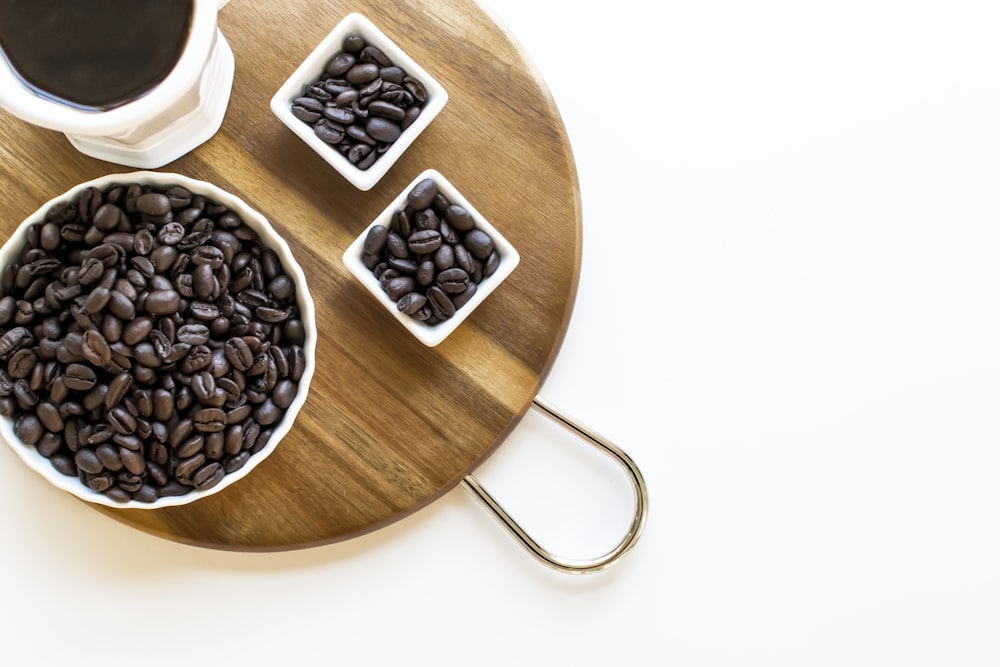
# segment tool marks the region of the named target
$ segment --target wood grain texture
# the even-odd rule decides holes
[[[220,549],[273,550],[300,548],[346,539],[379,528],[427,505],[455,486],[495,450],[523,416],[557,354],[573,308],[581,257],[581,207],[575,167],[563,124],[548,91],[510,36],[479,6],[468,0],[387,1],[235,0],[221,11],[219,23],[236,56],[236,74],[230,105],[221,131],[207,143],[161,170],[209,181],[238,195],[262,212],[288,241],[307,276],[320,327],[315,374],[308,399],[288,437],[244,481],[188,506],[150,510],[96,509],[137,528],[179,542]],[[445,109],[374,189],[366,193],[354,189],[268,112],[268,100],[306,55],[341,18],[353,10],[365,14],[446,87],[450,97]],[[349,275],[339,259],[347,246],[420,170],[436,167],[513,243],[523,258],[514,273],[440,346],[428,349],[408,333]],[[5,237],[40,204],[80,182],[105,174],[132,171],[78,154],[61,134],[36,128],[0,112],[0,224]]]

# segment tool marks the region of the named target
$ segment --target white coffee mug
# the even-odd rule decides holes
[[[186,154],[212,137],[220,128],[228,105],[234,74],[234,59],[232,51],[217,26],[217,13],[229,0],[194,0],[187,42],[176,64],[166,78],[145,94],[129,102],[107,110],[85,110],[39,96],[24,84],[5,58],[0,57],[0,107],[28,123],[65,133],[71,144],[84,154],[113,163],[144,169],[160,167]]]

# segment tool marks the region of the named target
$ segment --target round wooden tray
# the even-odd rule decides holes
[[[193,152],[161,169],[208,181],[238,195],[262,212],[286,238],[307,276],[320,326],[316,371],[305,407],[287,438],[246,480],[189,506],[151,510],[95,508],[131,526],[168,539],[211,548],[264,551],[300,548],[341,540],[369,532],[416,511],[454,487],[494,451],[529,408],[562,343],[575,297],[581,258],[581,205],[574,162],[562,122],[548,91],[511,37],[472,0],[421,0],[393,1],[239,0],[224,7],[218,22],[236,57],[236,75],[230,104],[220,133]],[[327,32],[350,11],[363,13],[449,90],[449,104],[375,188],[359,192],[284,127],[268,110],[269,98]],[[419,172],[436,167],[519,251],[523,260],[514,272],[442,345],[428,349],[404,329],[348,273],[340,259],[344,249]],[[103,174],[133,171],[76,153],[62,134],[36,128],[0,112],[0,231],[7,235],[43,202],[77,184]]]

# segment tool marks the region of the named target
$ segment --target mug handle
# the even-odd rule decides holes
[[[603,556],[589,560],[576,560],[562,558],[553,554],[539,545],[506,511],[483,487],[473,475],[467,475],[461,483],[529,552],[546,565],[559,571],[572,574],[592,573],[606,568],[619,561],[636,543],[643,529],[648,511],[648,493],[644,479],[636,464],[622,449],[585,428],[537,395],[532,402],[532,406],[543,414],[576,434],[615,460],[627,474],[635,492],[635,512],[629,529],[617,546]]]

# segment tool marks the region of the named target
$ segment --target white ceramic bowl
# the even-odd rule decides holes
[[[377,183],[438,114],[447,102],[448,94],[442,86],[369,20],[356,12],[346,16],[321,42],[277,91],[270,103],[271,110],[285,125],[358,189],[368,191]],[[329,59],[342,50],[343,39],[351,35],[361,35],[370,44],[377,47],[397,66],[422,83],[427,93],[427,99],[419,116],[368,170],[359,169],[335,149],[316,136],[312,127],[293,115],[291,109],[293,99],[304,95],[304,89],[320,78]]]
[[[137,183],[161,186],[178,185],[226,206],[240,215],[246,225],[257,232],[262,243],[276,252],[285,270],[295,281],[298,305],[305,332],[304,350],[306,359],[305,371],[299,382],[296,396],[279,423],[274,427],[272,437],[261,451],[250,456],[243,468],[226,475],[215,487],[203,490],[193,490],[185,495],[164,497],[149,503],[134,501],[118,502],[87,487],[75,476],[62,475],[32,446],[25,445],[14,433],[12,419],[0,417],[0,438],[30,467],[58,488],[89,502],[111,507],[149,509],[186,504],[219,492],[245,477],[271,453],[291,428],[306,399],[315,367],[315,355],[317,335],[314,304],[308,289],[304,273],[292,255],[288,245],[263,216],[239,198],[211,184],[175,174],[155,172],[132,172],[105,176],[79,185],[47,202],[21,224],[0,250],[0,267],[7,267],[21,251],[29,228],[43,220],[46,211],[55,203],[73,198],[87,187],[105,188],[113,183]]]
[[[511,273],[520,261],[519,253],[495,227],[487,221],[445,177],[435,170],[429,169],[417,176],[355,240],[344,253],[343,260],[347,268],[376,299],[409,331],[427,346],[434,347],[446,339]],[[490,235],[500,259],[499,266],[495,272],[478,283],[475,295],[450,318],[433,325],[428,325],[400,311],[395,303],[382,288],[374,273],[364,263],[364,243],[372,227],[379,225],[390,228],[393,215],[399,210],[405,208],[407,197],[414,186],[427,178],[431,178],[437,183],[438,189],[450,202],[466,209],[473,218],[476,228]]]

